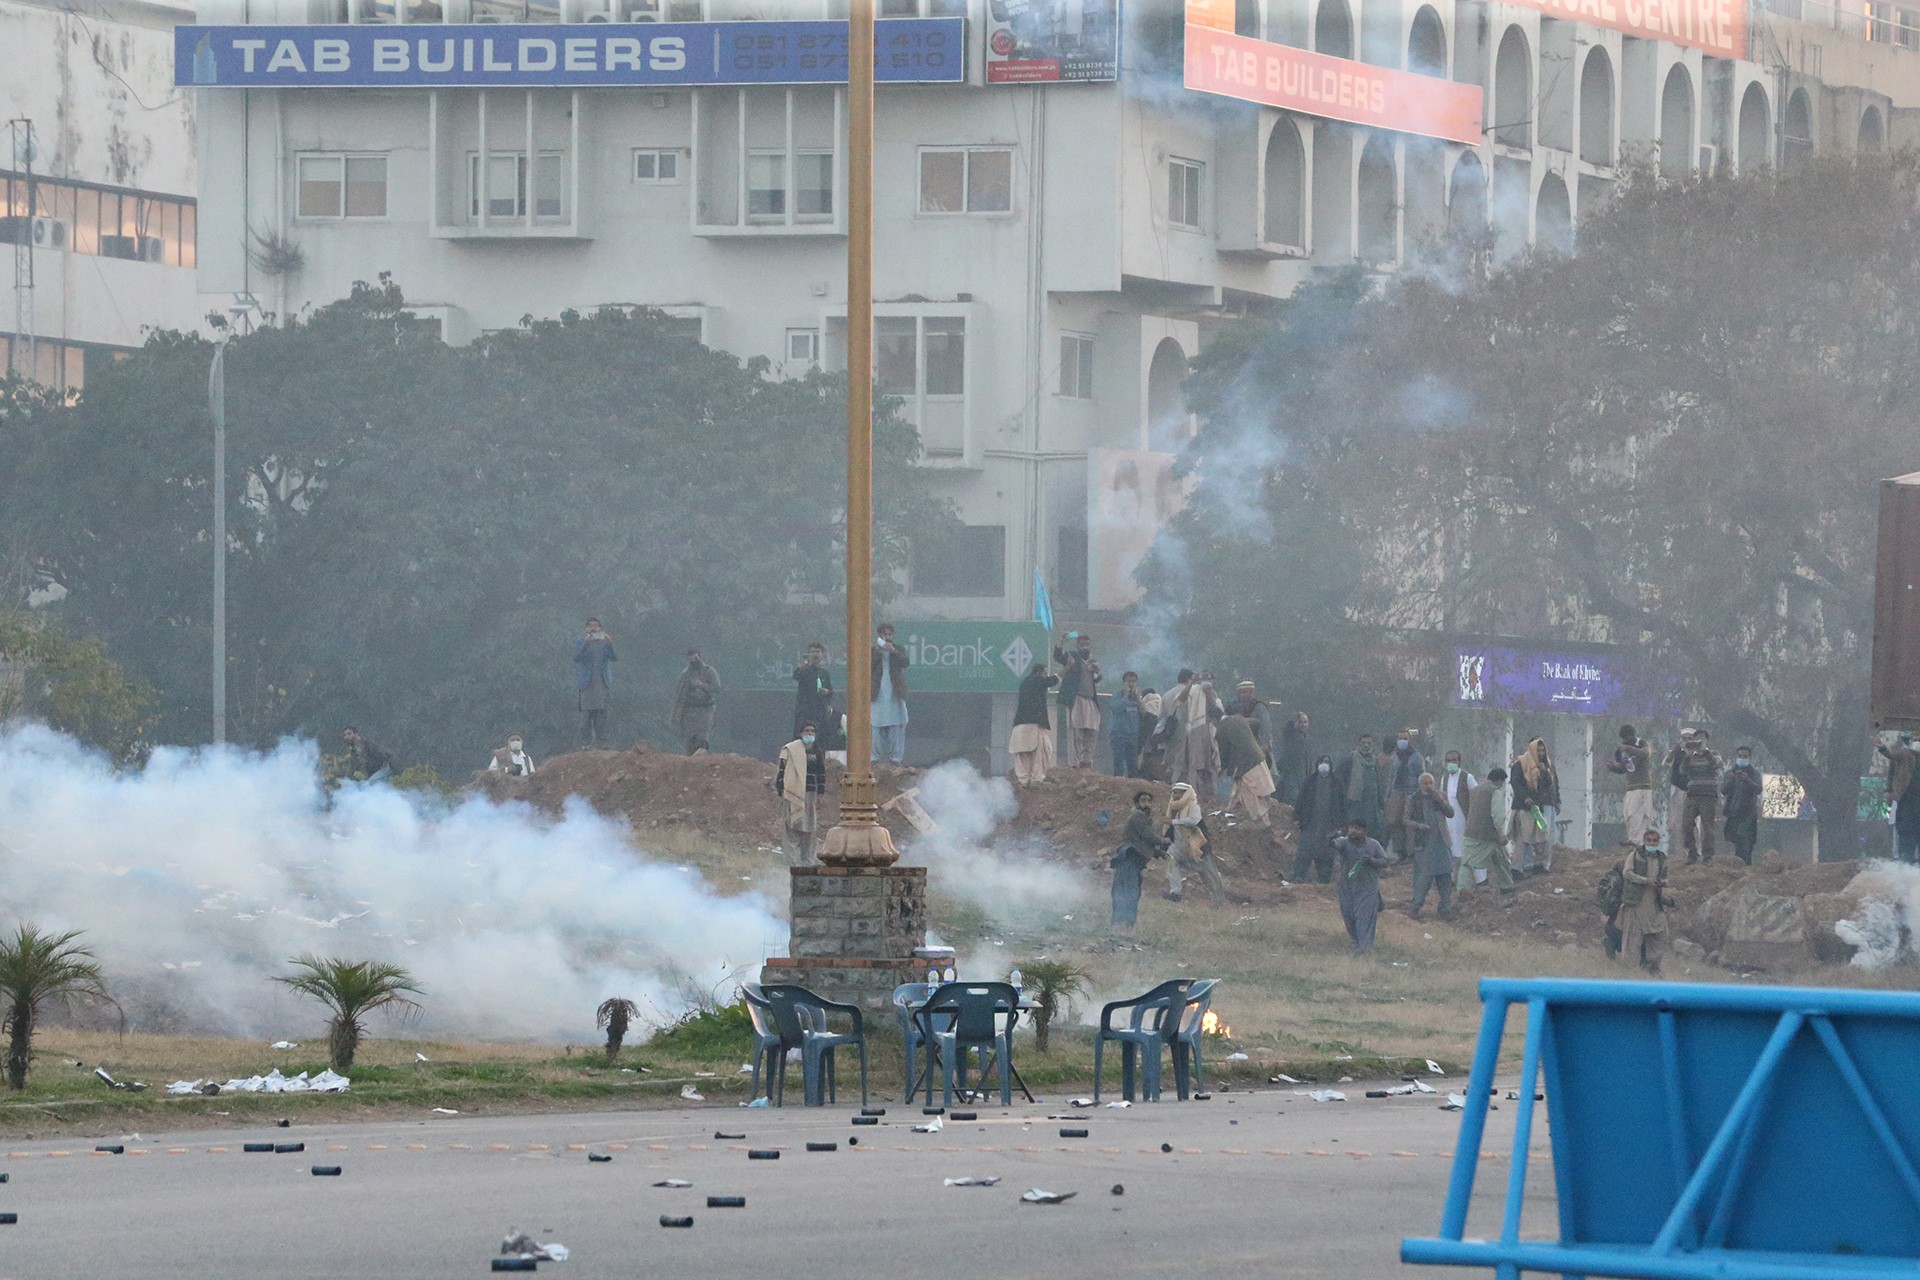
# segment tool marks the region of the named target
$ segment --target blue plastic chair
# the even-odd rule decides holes
[[[863,1012],[857,1005],[829,1001],[798,985],[764,985],[759,990],[771,1013],[774,1026],[782,1039],[778,1069],[773,1075],[776,1105],[783,1105],[788,1050],[798,1048],[802,1055],[804,1099],[807,1106],[818,1106],[837,1098],[834,1052],[841,1046],[856,1046],[860,1060],[862,1104],[868,1100],[868,1065]],[[852,1033],[832,1033],[829,1029],[829,1015],[851,1016]]]
[[[1490,978],[1480,983],[1484,1013],[1439,1235],[1402,1241],[1405,1262],[1495,1268],[1503,1278],[1533,1271],[1565,1275],[1697,1280],[1825,1280],[1920,1276],[1920,1093],[1912,1085],[1913,1064],[1920,1061],[1920,993]],[[1518,1094],[1524,1099],[1544,1082],[1559,1238],[1521,1238],[1535,1107],[1520,1106],[1497,1238],[1463,1238],[1508,1008],[1524,1005],[1527,1023]]]
[[[1133,1101],[1137,1073],[1141,1101],[1159,1101],[1162,1049],[1167,1044],[1169,1023],[1178,1019],[1178,1011],[1193,980],[1177,979],[1161,983],[1137,998],[1104,1004],[1095,1043],[1095,1101],[1099,1101],[1102,1082],[1104,1044],[1111,1040],[1121,1045],[1122,1098]],[[1125,1027],[1113,1025],[1114,1015],[1123,1011],[1128,1014]]]
[[[762,1071],[764,1065],[767,1094],[771,1098],[776,1060],[784,1051],[783,1042],[773,1019],[772,1009],[762,994],[759,984],[743,983],[741,989],[752,1025],[755,1041],[752,1060],[752,1098],[761,1096]]]
[[[981,1072],[983,1083],[988,1071],[988,1054],[998,1068],[1002,1105],[1011,1105],[1012,1075],[1012,1034],[1019,1015],[1020,992],[1008,982],[963,983],[957,982],[943,985],[933,992],[919,1011],[924,1039],[943,1076],[943,1104],[949,1104],[956,1086],[965,1092],[968,1051],[978,1051],[982,1056]],[[943,1029],[941,1019],[949,1020]]]
[[[1170,1046],[1172,1053],[1177,1095],[1180,1100],[1187,1100],[1191,1092],[1204,1091],[1203,1038],[1205,1018],[1210,1007],[1211,995],[1220,980],[1202,979],[1194,982],[1185,994],[1184,1003],[1177,1017],[1168,1021]]]
[[[922,1050],[926,1049],[929,1066],[926,1093],[929,1104],[932,1096],[931,1067],[934,1059],[915,1011],[936,988],[932,983],[906,983],[896,987],[891,997],[899,1019],[903,1040],[906,1089],[905,1102],[912,1103],[919,1077],[919,1058]],[[950,1020],[942,1018],[935,1021],[936,1030],[944,1029]]]

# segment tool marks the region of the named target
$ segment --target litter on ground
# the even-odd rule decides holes
[[[1038,1204],[1058,1204],[1074,1197],[1078,1192],[1056,1193],[1037,1188],[1029,1190],[1022,1195],[1023,1202]]]
[[[954,1187],[991,1187],[996,1185],[1002,1180],[997,1176],[965,1176],[958,1178],[947,1178],[943,1181],[945,1186]]]
[[[286,1094],[309,1093],[335,1093],[347,1091],[351,1080],[326,1069],[310,1077],[305,1071],[294,1077],[284,1077],[277,1068],[265,1075],[219,1082],[206,1080],[176,1081],[167,1086],[168,1095],[213,1094],[224,1092]]]

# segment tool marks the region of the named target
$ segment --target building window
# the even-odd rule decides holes
[[[963,526],[937,539],[916,540],[910,548],[909,573],[911,590],[916,595],[986,598],[1003,596],[1005,587],[1005,526]]]
[[[680,180],[679,151],[670,149],[635,149],[633,153],[633,182],[648,184],[675,184]]]
[[[784,152],[759,151],[749,154],[747,164],[748,190],[747,214],[750,221],[780,221],[785,219],[787,209],[786,156]]]
[[[1198,229],[1202,226],[1202,181],[1205,167],[1203,162],[1177,158],[1169,159],[1168,221],[1172,225]]]
[[[43,249],[185,267],[195,266],[196,209],[193,200],[36,176],[30,183],[24,173],[0,171],[0,244],[27,243]]]
[[[965,316],[917,315],[880,315],[874,320],[875,384],[880,394],[900,399],[900,413],[919,428],[923,452],[930,458],[960,458],[966,455],[966,320]]]
[[[814,367],[818,365],[820,353],[820,334],[818,329],[808,328],[786,329],[786,359],[790,364]]]
[[[301,219],[380,218],[387,214],[387,159],[383,156],[310,153],[297,156],[296,216]]]
[[[1065,398],[1093,399],[1093,376],[1094,338],[1088,335],[1062,334],[1060,342],[1059,394]]]
[[[1011,148],[995,147],[991,148],[923,148],[920,153],[920,212],[924,214],[1010,213],[1014,154]]]
[[[486,217],[491,218],[525,218],[527,214],[528,188],[527,158],[524,152],[496,152],[488,153],[485,175]],[[537,153],[533,175],[532,194],[535,219],[558,219],[564,217],[564,158],[560,151]],[[479,218],[482,187],[480,155],[469,152],[469,216]]]
[[[98,345],[76,343],[49,338],[36,338],[31,342],[18,335],[0,334],[0,376],[13,376],[55,390],[73,392],[81,390],[90,374],[98,372],[100,368],[129,354],[128,350]]]
[[[795,156],[796,170],[795,187],[796,221],[830,221],[833,216],[834,164],[832,151],[828,150],[799,151]]]

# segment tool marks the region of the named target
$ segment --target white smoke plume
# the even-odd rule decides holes
[[[965,761],[951,760],[923,775],[916,799],[939,826],[935,833],[916,836],[910,846],[910,857],[927,865],[931,890],[973,904],[989,918],[1003,924],[1055,922],[1084,908],[1091,898],[1085,880],[1025,841],[993,834],[1018,812],[1018,804],[1011,784],[1004,778],[985,778]]]
[[[1888,859],[1868,862],[1847,886],[1847,892],[1861,895],[1860,906],[1850,918],[1835,922],[1835,934],[1844,942],[1856,948],[1849,964],[1860,969],[1880,969],[1915,956],[1915,941],[1920,938],[1920,868]]]
[[[728,992],[727,976],[784,946],[787,929],[759,897],[717,897],[696,873],[644,859],[621,826],[577,802],[558,820],[473,796],[449,808],[388,788],[344,789],[330,801],[319,785],[314,744],[290,741],[270,752],[161,749],[143,771],[120,773],[71,739],[28,725],[0,735],[0,926],[24,919],[45,928],[82,930],[138,1025],[146,1024],[272,1038],[318,1023],[318,1010],[269,980],[297,953],[389,961],[408,967],[423,988],[421,1030],[451,1036],[554,1038],[591,1034],[593,1010],[608,995],[634,997],[653,1020],[680,1012],[689,990]]]

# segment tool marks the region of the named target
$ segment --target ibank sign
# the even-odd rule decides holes
[[[1032,664],[1048,658],[1049,631],[1038,622],[902,622],[896,623],[896,641],[905,651],[911,663],[906,684],[912,692],[952,692],[1013,693]]]
[[[201,88],[275,88],[691,86],[838,83],[848,80],[848,26],[846,22],[747,22],[660,24],[462,24],[243,26],[177,26],[174,83]],[[964,18],[887,19],[877,23],[875,75],[883,83],[958,83],[965,76]]]

